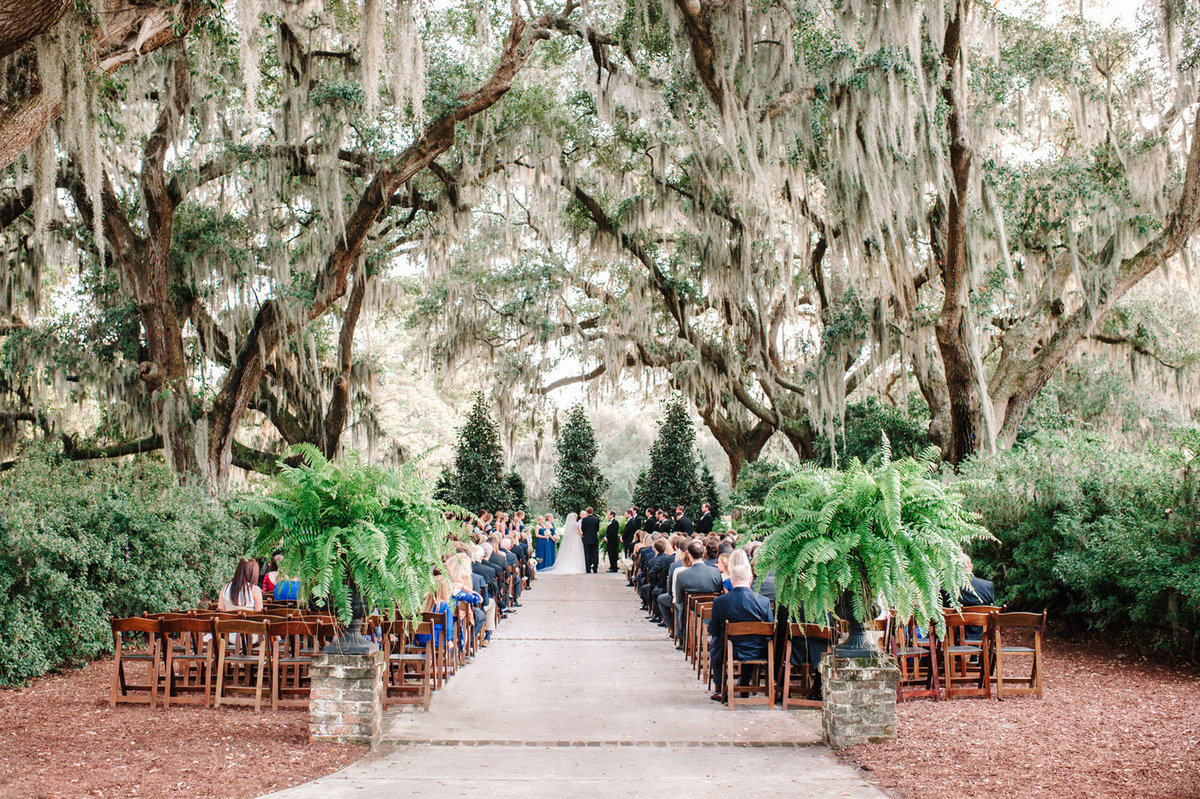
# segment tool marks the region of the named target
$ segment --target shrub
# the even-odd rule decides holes
[[[202,599],[213,598],[232,573],[235,558],[248,550],[249,533],[242,523],[200,489],[179,487],[170,471],[161,462],[147,458],[117,463],[80,463],[67,461],[45,448],[29,450],[0,480],[4,492],[0,504],[0,685],[16,685],[52,669],[81,664],[111,648],[110,616],[124,616],[196,606]]]
[[[1037,433],[1007,453],[973,458],[962,472],[984,484],[971,494],[970,504],[1000,541],[981,546],[975,551],[976,572],[995,581],[998,600],[1019,609],[1049,609],[1059,622],[1073,627],[1128,635],[1160,649],[1169,648],[1195,659],[1200,628],[1200,589],[1197,486],[1200,435],[1184,432],[1173,446],[1148,446],[1134,450],[1117,450],[1103,437],[1078,433]]]
[[[848,404],[845,409],[844,423],[836,432],[835,441],[838,463],[848,463],[855,458],[865,463],[879,450],[884,435],[889,440],[892,451],[897,458],[920,455],[930,444],[928,437],[929,413],[927,404],[919,393],[913,392],[908,397],[907,408],[903,409],[883,403],[876,396],[869,396],[862,402]],[[833,462],[829,440],[825,435],[819,435],[814,443],[814,450],[822,466],[832,466]]]

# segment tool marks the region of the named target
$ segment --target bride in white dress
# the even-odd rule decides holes
[[[576,513],[572,512],[567,516],[561,536],[562,540],[554,565],[548,572],[555,574],[581,574],[585,572],[585,558],[581,534],[581,530]]]

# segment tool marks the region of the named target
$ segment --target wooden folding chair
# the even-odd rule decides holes
[[[267,657],[270,646],[267,622],[244,619],[218,620],[213,621],[217,652],[217,684],[214,705],[253,705],[256,712],[261,712],[263,685],[267,670]]]
[[[725,656],[724,660],[725,698],[728,707],[762,705],[773,707],[775,703],[775,651],[774,624],[767,622],[730,622],[725,626]],[[741,661],[735,658],[733,638],[739,636],[761,636],[767,640],[767,659]],[[743,685],[742,678],[747,676],[747,680]]]
[[[784,651],[783,676],[781,683],[782,707],[786,710],[792,707],[822,707],[822,700],[810,698],[819,672],[819,664],[812,664],[807,657],[807,647],[809,639],[827,641],[827,646],[831,646],[837,642],[837,632],[835,628],[806,623],[790,623],[787,627],[787,634]],[[793,665],[793,654],[796,646],[806,647],[805,661],[798,668]]]
[[[1041,646],[1048,613],[1044,610],[1041,614],[1024,612],[999,613],[994,616],[995,670],[997,697],[1002,700],[1007,695],[1033,695],[1040,699],[1043,695],[1042,688]],[[1030,656],[1032,661],[1029,677],[1007,677],[1004,673],[1005,658]],[[1024,646],[1013,640],[1012,633],[1028,635],[1032,646]],[[1006,687],[1005,682],[1022,684],[1026,687]],[[1010,635],[1010,643],[1005,644],[1004,635]]]
[[[921,630],[914,619],[902,624],[893,614],[891,621],[893,628],[889,636],[891,644],[890,649],[901,673],[897,682],[897,701],[901,702],[910,699],[931,697],[936,701],[940,700],[941,688],[937,652],[937,643],[932,623],[926,623],[926,630]],[[922,631],[926,637],[921,637]]]
[[[155,707],[159,681],[161,621],[154,619],[133,617],[122,619],[112,618],[111,625],[114,642],[114,670],[111,687],[111,706],[115,707],[119,703],[148,704],[151,708]],[[141,684],[131,682],[127,673],[127,665],[148,664],[149,668],[148,682]],[[128,651],[125,636],[145,635],[147,651]]]
[[[712,614],[712,603],[707,601],[699,601],[696,607],[696,618],[694,622],[696,640],[694,648],[694,655],[696,659],[697,677],[707,686],[711,678],[711,662],[708,651],[708,624]]]
[[[398,620],[383,623],[383,636],[385,657],[384,694],[382,700],[384,708],[394,705],[419,704],[428,712],[433,686],[434,645],[432,624],[424,620],[418,624],[407,621]],[[419,634],[425,636],[424,644],[418,645],[412,639]]]
[[[165,655],[165,678],[163,702],[165,708],[169,708],[171,704],[199,704],[204,707],[210,706],[212,696],[214,659],[212,632],[213,626],[210,620],[196,617],[167,618],[160,622],[162,645]]]
[[[322,651],[319,637],[320,623],[297,620],[268,623],[268,631],[271,641],[271,689],[272,709],[283,707],[307,708],[311,686],[309,675],[312,657]]]
[[[946,637],[942,644],[944,659],[943,679],[946,698],[981,696],[990,699],[990,657],[992,630],[992,614],[987,612],[969,612],[965,609],[961,613],[947,608],[944,612],[946,628]],[[982,640],[968,640],[966,628],[972,626],[982,628]]]
[[[697,619],[696,608],[700,602],[711,602],[717,595],[709,592],[694,592],[685,594],[686,603],[682,618],[682,629],[677,631],[677,637],[685,648],[685,656],[691,663],[696,655],[695,648],[696,641],[695,626]]]
[[[434,611],[424,611],[422,615],[422,621],[429,623],[434,632],[433,641],[433,656],[432,667],[433,687],[436,691],[443,686],[448,674],[448,668],[446,664],[445,634],[439,633],[438,628],[445,629],[445,615]]]

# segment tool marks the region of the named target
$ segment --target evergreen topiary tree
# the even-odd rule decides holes
[[[556,443],[558,462],[555,469],[557,483],[551,490],[548,498],[551,509],[561,517],[571,512],[592,506],[599,515],[604,505],[604,500],[610,485],[597,466],[598,447],[595,440],[595,434],[582,405],[577,404],[569,410],[567,420]]]
[[[664,417],[659,426],[656,439],[650,450],[650,463],[639,477],[633,502],[641,507],[649,506],[671,510],[677,505],[683,505],[689,514],[695,514],[704,498],[699,490],[695,449],[695,431],[682,397],[676,394],[664,402]]]
[[[450,504],[454,504],[454,475],[451,465],[448,464],[443,467],[435,484],[432,494],[432,498],[436,501]]]
[[[525,482],[522,477],[518,474],[514,468],[509,473],[506,478],[506,483],[511,497],[509,509],[513,511],[523,510],[527,510],[527,495]]]
[[[700,502],[708,502],[714,519],[719,519],[721,511],[721,503],[719,491],[714,477],[706,461],[702,461],[698,481],[698,496]],[[697,518],[699,515],[699,508],[692,512]]]
[[[497,427],[490,414],[483,393],[479,392],[465,424],[459,433],[453,465],[450,470],[447,490],[441,492],[447,501],[474,512],[482,510],[494,511],[510,509],[513,499],[503,468],[503,457]]]

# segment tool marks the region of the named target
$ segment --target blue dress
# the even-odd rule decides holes
[[[535,537],[535,556],[538,561],[538,569],[543,570],[551,568],[554,564],[556,556],[556,546],[553,540],[548,538]],[[554,528],[549,528],[547,532],[554,535]]]

